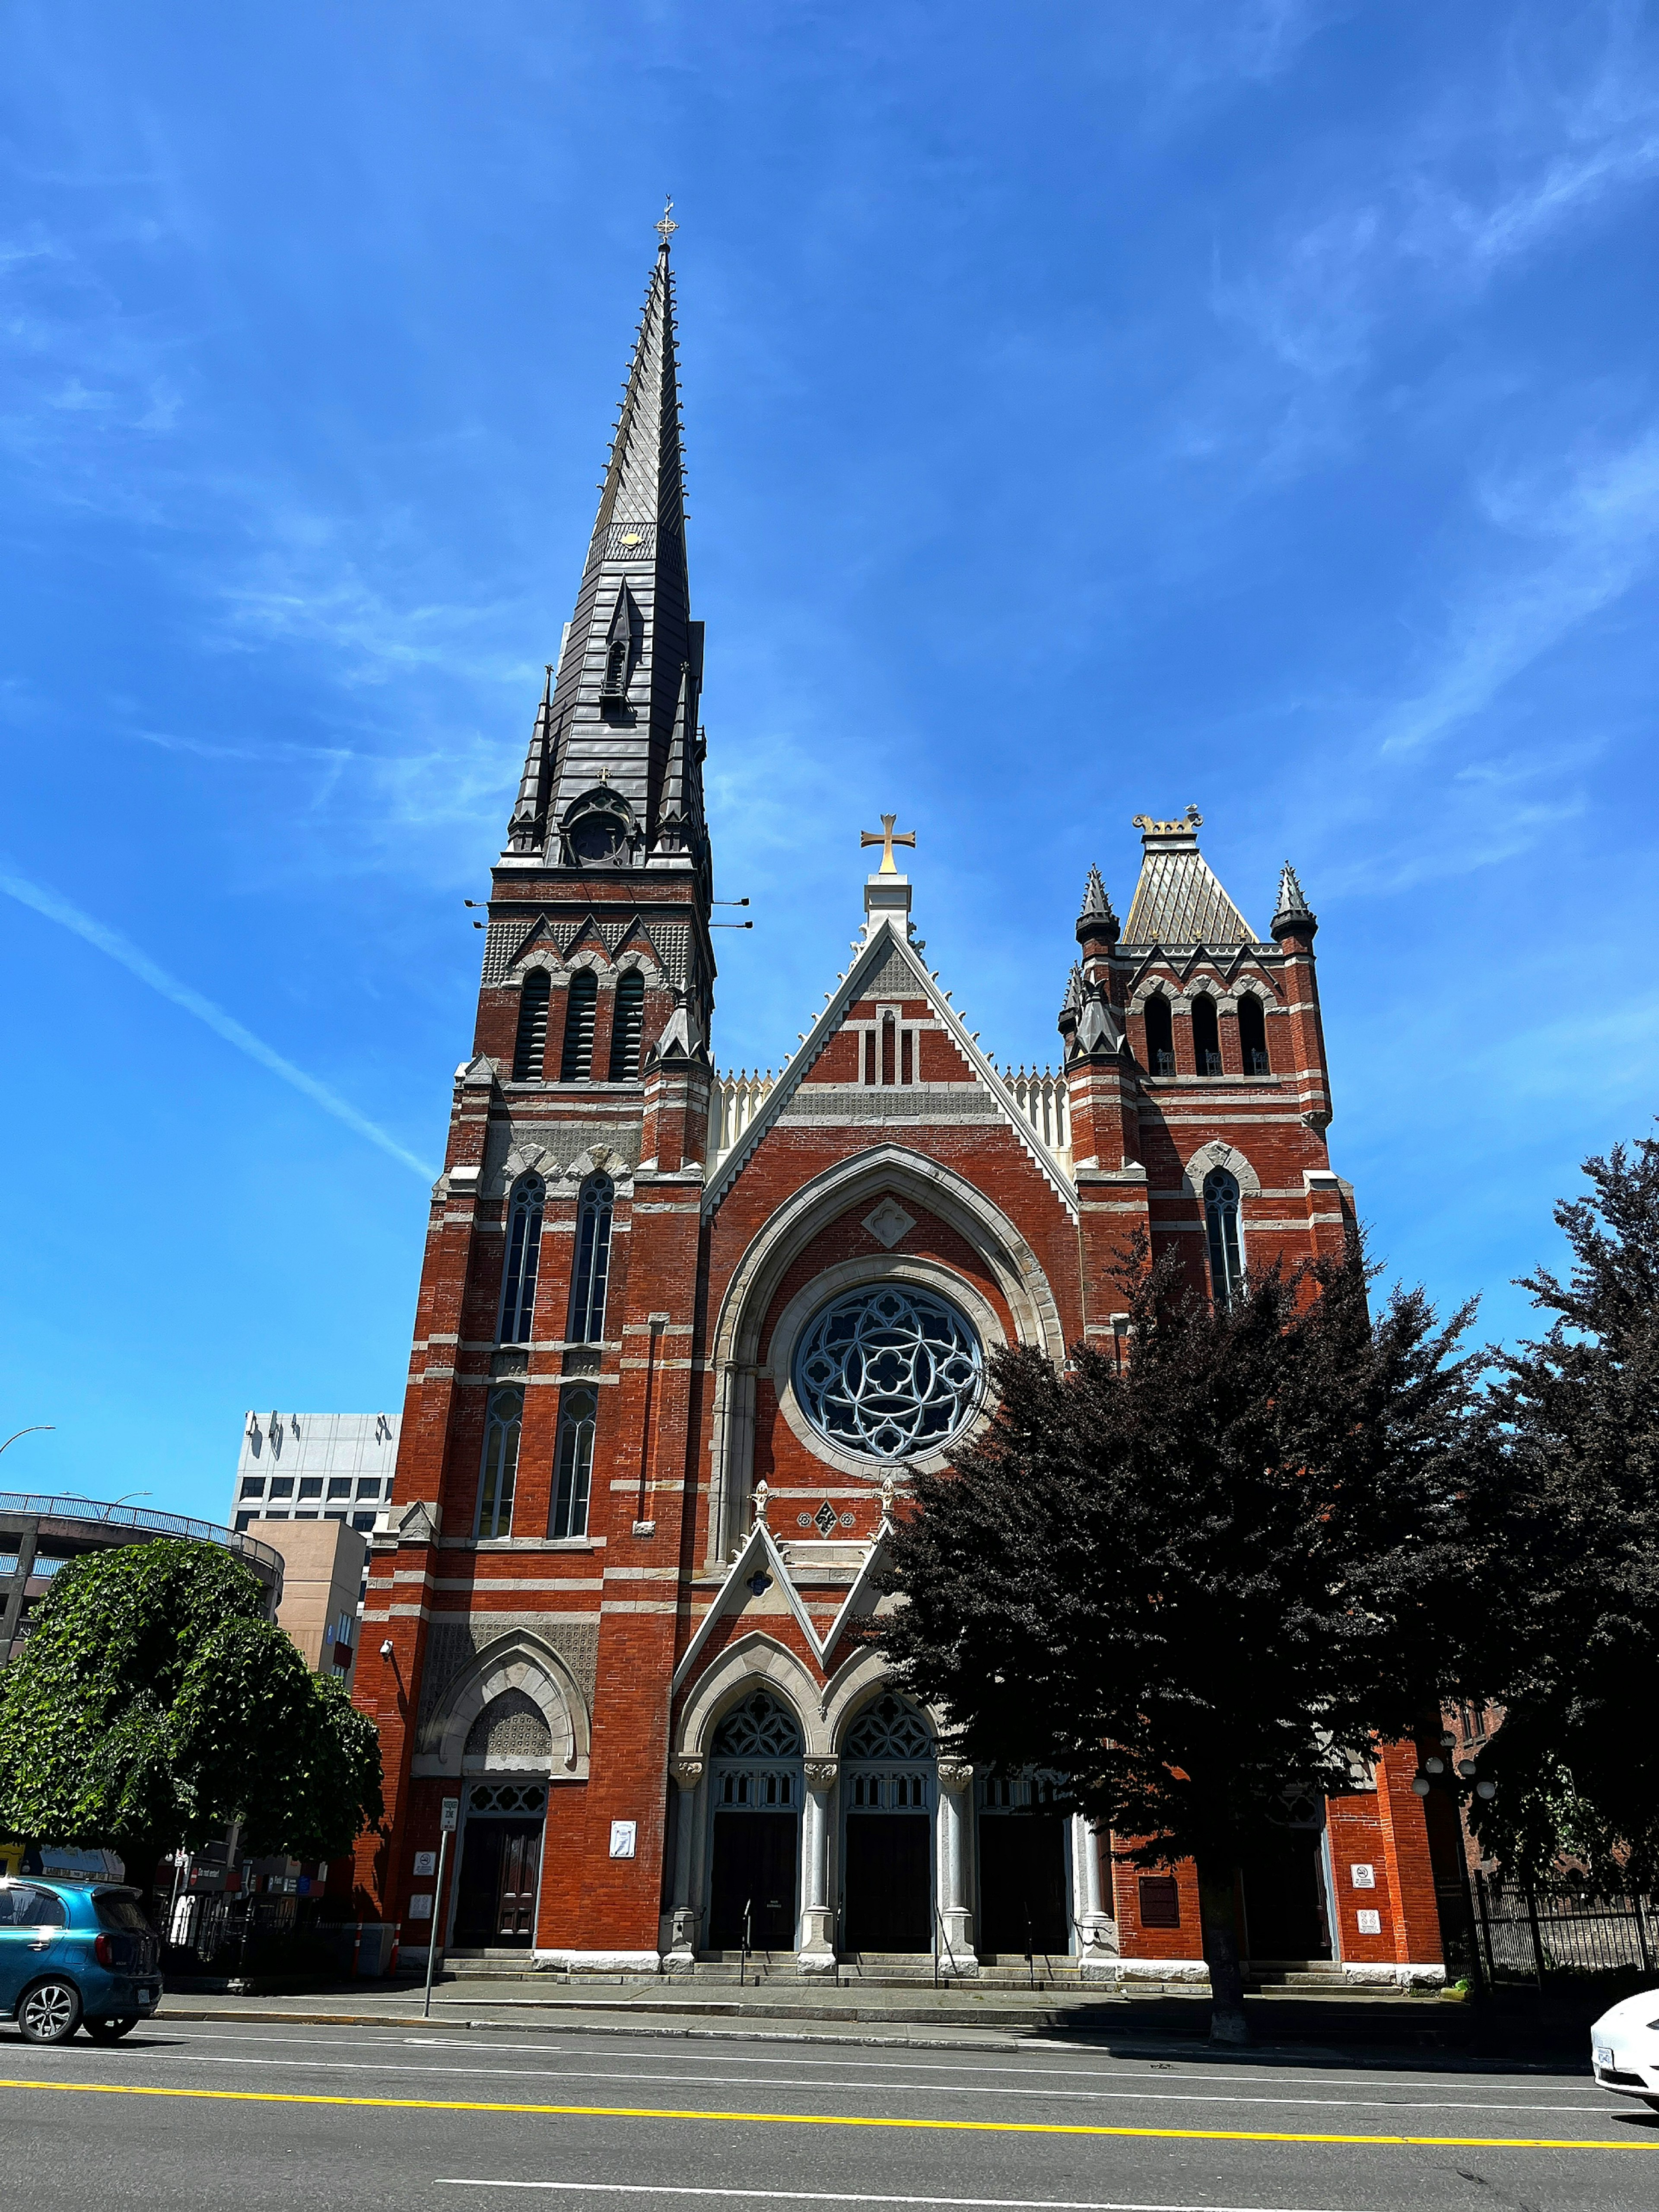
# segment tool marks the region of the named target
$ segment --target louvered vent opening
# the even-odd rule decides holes
[[[592,971],[584,969],[574,975],[569,987],[561,1068],[561,1081],[586,1079],[591,1076],[597,997],[597,979]]]
[[[545,970],[534,969],[526,976],[522,986],[512,1075],[516,1082],[540,1079],[543,1073],[550,1000],[550,979]]]
[[[610,1079],[613,1081],[635,1079],[640,1075],[643,1021],[644,978],[638,970],[628,970],[620,977],[616,994],[611,1052]]]

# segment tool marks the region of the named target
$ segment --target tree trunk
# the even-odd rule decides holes
[[[1203,1949],[1209,1971],[1212,2002],[1211,2040],[1237,2045],[1251,2040],[1245,2011],[1236,1909],[1235,1870],[1230,1863],[1224,1868],[1200,1862],[1198,1866]]]

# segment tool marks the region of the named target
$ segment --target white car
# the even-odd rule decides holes
[[[1617,2094],[1638,2098],[1659,2111],[1659,1990],[1648,1990],[1624,1998],[1600,2017],[1591,2028],[1592,2060],[1597,2085]]]

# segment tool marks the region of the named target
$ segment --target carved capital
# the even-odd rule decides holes
[[[701,1757],[677,1756],[672,1762],[674,1778],[681,1789],[689,1790],[696,1787],[702,1778],[704,1771],[704,1761]]]
[[[937,1767],[937,1777],[940,1789],[949,1794],[957,1795],[966,1790],[973,1781],[975,1770],[971,1765],[961,1760],[940,1760]]]
[[[838,1775],[839,1761],[836,1757],[807,1758],[804,1762],[804,1775],[807,1787],[815,1791],[826,1791],[834,1786]]]

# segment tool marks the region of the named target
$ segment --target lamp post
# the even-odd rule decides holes
[[[1468,1756],[1455,1761],[1455,1771],[1445,1755],[1456,1751],[1458,1738],[1450,1729],[1442,1729],[1439,1753],[1425,1756],[1410,1787],[1424,1801],[1437,1785],[1446,1790],[1453,1797],[1453,1816],[1456,1825],[1459,1881],[1468,1930],[1477,1994],[1483,1991],[1485,1979],[1480,1971],[1480,1941],[1464,1839],[1463,1799],[1471,1793],[1487,1802],[1496,1794],[1496,1784],[1488,1778],[1477,1778],[1477,1760]]]
[[[55,1424],[38,1424],[29,1425],[15,1432],[0,1443],[0,1453],[7,1449],[20,1437],[30,1433],[45,1432],[55,1430]]]

